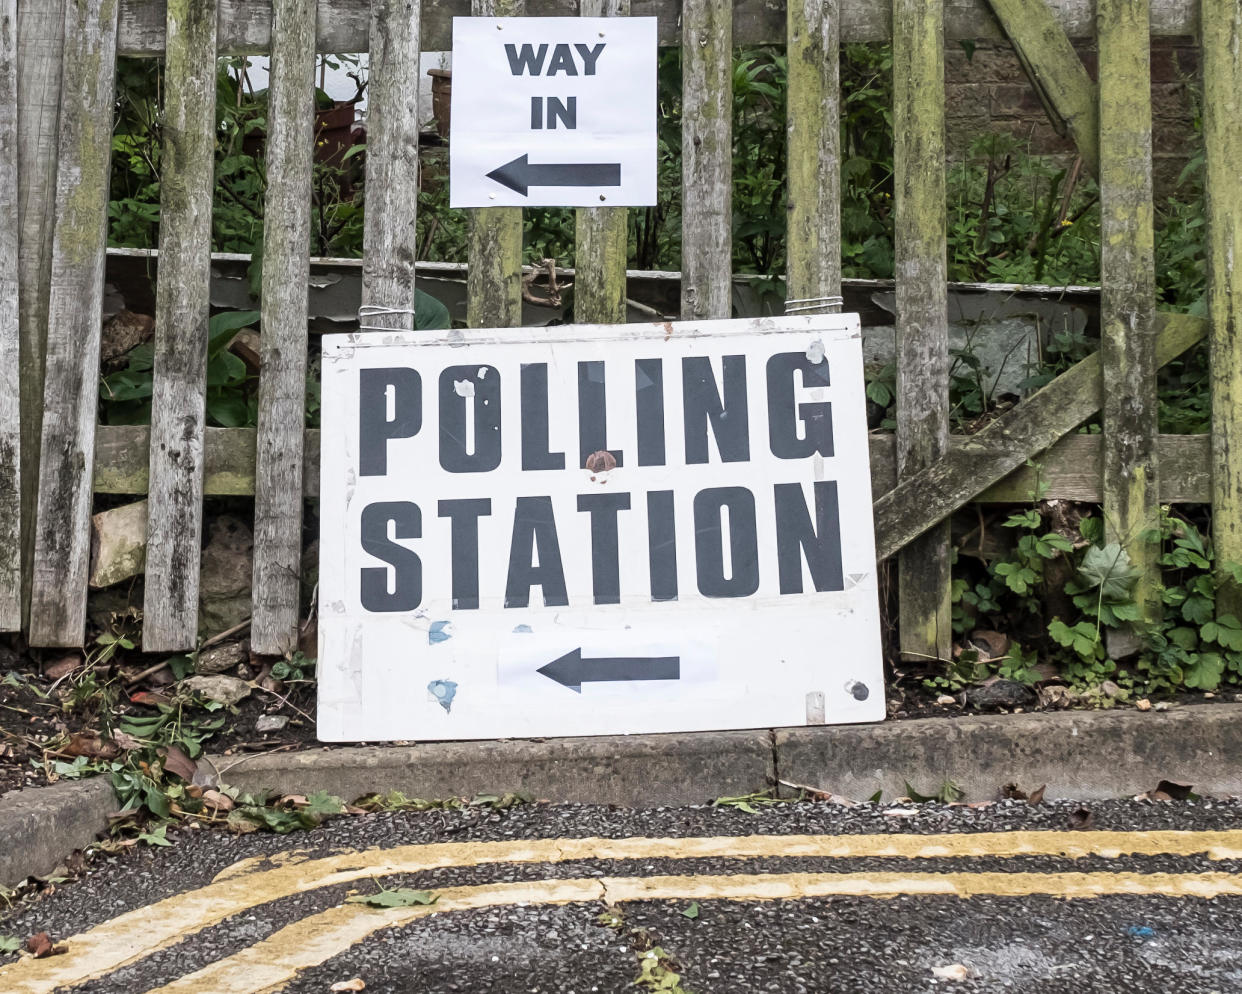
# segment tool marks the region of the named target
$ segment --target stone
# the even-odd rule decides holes
[[[208,536],[203,548],[201,562],[199,624],[201,633],[210,636],[233,628],[250,618],[253,536],[249,527],[237,518],[225,515],[212,521],[207,530]]]
[[[264,734],[277,732],[283,730],[287,725],[290,719],[286,716],[280,715],[265,715],[258,716],[255,723],[255,729],[257,733]]]
[[[244,639],[214,647],[199,654],[195,662],[195,673],[201,675],[216,675],[227,672],[240,664],[249,660],[250,648],[249,640]]]
[[[1032,689],[1017,681],[1000,679],[986,686],[974,687],[966,691],[966,703],[980,710],[1010,709],[1033,704],[1036,700],[1036,695]]]
[[[251,687],[243,680],[225,675],[195,675],[182,680],[179,685],[182,689],[197,693],[208,699],[228,705],[235,705],[250,694]]]
[[[125,367],[129,363],[123,357],[137,346],[151,340],[154,334],[154,318],[149,315],[141,314],[126,310],[121,310],[105,323],[101,331],[100,362],[105,371],[111,371]]]
[[[143,573],[145,565],[148,502],[143,500],[97,513],[92,518],[92,562],[89,585],[96,589],[109,587]]]
[[[1114,628],[1108,627],[1104,629],[1106,651],[1111,659],[1118,661],[1129,659],[1139,654],[1144,647],[1142,640],[1138,634],[1129,628]]]

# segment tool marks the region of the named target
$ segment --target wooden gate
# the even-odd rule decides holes
[[[414,307],[418,52],[449,49],[453,15],[655,15],[662,44],[683,46],[683,319],[727,317],[730,311],[731,59],[734,44],[783,43],[788,51],[788,298],[829,306],[841,294],[838,48],[845,41],[892,40],[894,63],[898,398],[896,434],[872,437],[879,556],[899,556],[902,651],[914,657],[948,658],[951,640],[948,515],[973,499],[1023,499],[1031,490],[1022,465],[1039,453],[1048,496],[1103,502],[1108,541],[1120,541],[1144,572],[1139,594],[1154,609],[1158,550],[1143,537],[1163,501],[1212,501],[1218,563],[1242,560],[1242,386],[1242,0],[737,0],[146,0],[0,0],[0,631],[25,629],[32,646],[77,646],[84,638],[93,492],[148,492],[149,515],[143,649],[182,650],[195,646],[203,495],[255,494],[252,644],[256,653],[285,654],[297,641],[303,497],[317,493],[317,436],[303,428],[315,52],[371,52],[363,305],[399,312]],[[1100,182],[1102,210],[1102,329],[1100,350],[971,437],[949,435],[949,351],[946,292],[944,43],[1000,36],[1011,40],[1046,102]],[[262,289],[261,379],[257,430],[204,427],[216,56],[260,53],[272,55]],[[167,59],[153,416],[150,429],[96,425],[115,61],[118,54]],[[1210,242],[1209,320],[1156,312],[1154,288],[1149,35],[1199,35],[1202,47]],[[521,305],[521,209],[471,211],[467,321],[473,326],[515,326]],[[576,317],[585,323],[625,320],[625,209],[578,210]],[[1155,370],[1206,335],[1212,348],[1213,430],[1210,437],[1157,435]],[[1095,36],[1100,50],[1099,85],[1090,81],[1069,40]],[[1242,591],[1222,576],[1221,609],[1242,615]],[[1069,434],[1102,410],[1103,436]],[[371,321],[406,328],[410,318],[397,312]]]

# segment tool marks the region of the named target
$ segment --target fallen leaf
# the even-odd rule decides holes
[[[1046,784],[1041,786],[1030,794],[1027,802],[1031,805],[1037,805],[1042,803],[1046,788]]]
[[[357,992],[365,990],[365,982],[360,978],[354,978],[347,981],[341,981],[333,984],[330,989],[331,992]]]
[[[692,902],[688,907],[681,912],[682,917],[692,920],[699,918],[700,908],[698,902]]]
[[[198,766],[178,747],[171,745],[161,751],[164,758],[164,767],[166,771],[174,773],[187,782],[192,782]]]
[[[377,894],[352,896],[346,899],[346,903],[356,903],[378,908],[410,907],[420,905],[429,905],[435,903],[437,895],[430,891],[399,888],[390,890],[383,889]]]
[[[1080,807],[1070,814],[1068,820],[1069,829],[1080,830],[1090,830],[1094,825],[1094,817],[1092,812],[1088,809]]]
[[[125,750],[133,750],[143,748],[144,744],[142,740],[131,734],[123,731],[118,730],[113,732],[113,740],[120,749]]]
[[[970,968],[962,964],[952,964],[944,966],[932,968],[932,974],[938,978],[953,980],[967,980],[971,975]]]
[[[99,733],[89,732],[76,732],[71,735],[69,742],[61,749],[62,753],[68,756],[85,756],[89,758],[110,759],[114,758],[118,755],[119,750],[115,743],[104,739]]]
[[[22,945],[21,941],[16,936],[0,935],[0,954],[9,954],[18,952]]]
[[[64,945],[54,945],[47,932],[41,932],[28,937],[26,944],[26,950],[36,959],[65,953],[68,948]]]
[[[139,691],[129,695],[131,702],[141,704],[146,706],[155,707],[161,704],[171,704],[171,697],[163,693],[148,691]]]
[[[217,811],[228,812],[234,808],[234,803],[232,799],[218,791],[213,789],[204,789],[201,798],[205,806]]]

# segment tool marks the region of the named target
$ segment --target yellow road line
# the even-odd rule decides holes
[[[985,873],[782,874],[600,878],[489,884],[439,890],[435,905],[378,910],[355,904],[341,905],[308,917],[279,930],[260,942],[147,994],[269,994],[284,987],[301,971],[322,964],[378,931],[446,912],[514,905],[556,905],[601,901],[611,904],[643,900],[706,900],[763,901],[833,896],[891,898],[904,895],[969,897],[976,896],[1022,897],[1035,895],[1082,899],[1118,895],[1210,898],[1242,895],[1242,878],[1226,873],[1181,874],[1099,873]]]
[[[75,984],[104,974],[239,913],[281,897],[376,876],[415,873],[433,869],[503,863],[528,864],[589,860],[798,857],[819,858],[955,858],[1045,856],[1064,858],[1206,854],[1211,859],[1242,859],[1242,831],[1080,832],[1019,831],[994,833],[779,836],[760,835],[715,838],[613,839],[590,838],[410,845],[384,850],[353,851],[315,859],[297,851],[273,857],[277,865],[264,870],[262,860],[244,860],[221,872],[211,884],[131,911],[67,939],[68,953],[42,961],[21,960],[0,968],[0,989],[15,994],[48,994],[58,986]]]

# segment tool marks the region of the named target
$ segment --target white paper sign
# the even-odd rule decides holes
[[[656,203],[656,18],[482,17],[454,18],[450,156],[450,207],[502,206],[642,206]]]
[[[322,397],[319,736],[324,741],[463,738],[683,731],[881,720],[885,714],[860,333],[857,315],[835,315],[672,324],[465,331],[324,336]]]

